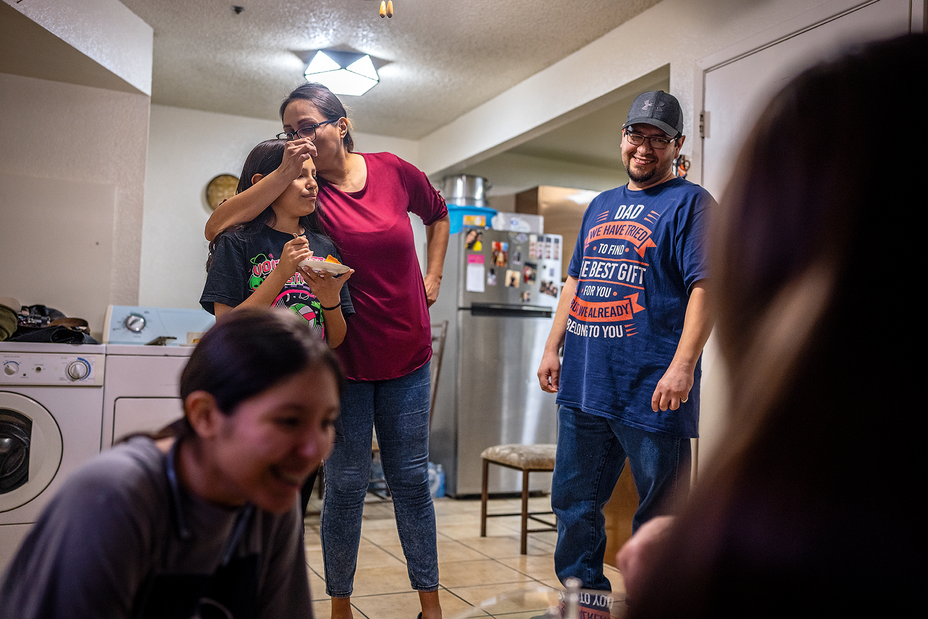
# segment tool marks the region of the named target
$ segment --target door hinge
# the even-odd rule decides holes
[[[709,111],[701,111],[699,119],[699,128],[700,138],[705,138],[709,137]]]

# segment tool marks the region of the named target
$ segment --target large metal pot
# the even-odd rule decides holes
[[[447,203],[464,206],[487,206],[486,192],[492,187],[486,178],[472,175],[456,175],[443,177],[441,192]]]

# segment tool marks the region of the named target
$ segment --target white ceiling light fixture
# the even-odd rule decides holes
[[[337,95],[360,96],[365,93],[379,83],[379,77],[370,56],[362,53],[319,50],[313,56],[304,73],[307,80],[322,83]]]

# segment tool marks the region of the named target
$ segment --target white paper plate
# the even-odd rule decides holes
[[[350,269],[348,266],[338,263],[329,262],[322,260],[307,259],[300,262],[300,266],[306,268],[316,271],[324,271],[335,274],[340,274],[348,272]]]

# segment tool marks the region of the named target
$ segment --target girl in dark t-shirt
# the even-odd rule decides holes
[[[237,192],[255,190],[263,177],[290,165],[289,174],[297,174],[282,193],[254,220],[223,232],[210,245],[210,256],[207,264],[208,278],[199,303],[218,318],[237,307],[284,307],[303,317],[333,349],[343,342],[346,330],[345,316],[354,312],[345,283],[354,271],[339,264],[340,256],[334,244],[318,225],[316,209],[317,183],[314,163],[311,157],[288,157],[284,140],[269,140],[256,145],[244,163]],[[311,258],[329,259],[307,268],[299,264]]]

